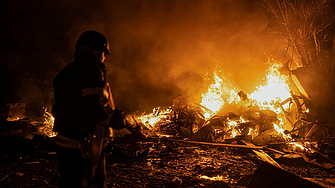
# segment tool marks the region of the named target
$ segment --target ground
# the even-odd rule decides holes
[[[133,142],[115,141],[106,148],[108,187],[247,187],[256,169],[263,163],[255,154],[252,150],[223,147],[213,147],[194,145],[188,145],[175,142],[168,139],[157,139],[152,141],[142,142]],[[57,183],[59,178],[57,166],[57,157],[55,147],[55,139],[42,136],[36,136],[32,139],[1,139],[0,172],[0,187],[57,187]],[[335,185],[329,182],[335,178],[335,170],[322,168],[308,163],[303,163],[293,159],[291,160],[276,160],[285,170],[298,177],[307,178],[313,181],[328,181],[328,185],[330,187]],[[269,155],[273,156],[270,152]]]

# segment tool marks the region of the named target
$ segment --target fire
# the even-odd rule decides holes
[[[256,127],[255,129],[249,128],[249,130],[248,135],[252,136],[252,138],[256,137],[258,134],[258,130]]]
[[[12,117],[14,118],[9,117],[8,116],[7,121],[18,121],[22,118],[18,117]]]
[[[289,84],[289,77],[286,75],[282,75],[279,70],[283,65],[276,63],[278,64],[274,64],[268,69],[266,77],[266,84],[256,87],[256,90],[248,96],[252,101],[256,105],[260,107],[260,109],[268,109],[273,111],[277,113],[280,123],[278,124],[274,123],[273,125],[275,130],[285,139],[291,139],[291,137],[285,134],[282,127],[287,121],[279,105],[281,101],[283,101],[291,97],[291,94]]]
[[[232,103],[236,104],[241,101],[241,100],[238,94],[237,88],[235,88],[230,91],[230,95],[228,99],[227,100],[229,104],[234,104]]]
[[[306,152],[310,150],[307,148],[308,143],[309,145],[308,141],[307,143],[305,143],[291,142],[287,144],[289,144],[289,148],[290,147],[294,150],[306,151]]]
[[[200,104],[204,107],[204,116],[206,120],[210,119],[212,117],[216,114],[221,110],[222,110],[225,104],[230,104],[234,103],[237,104],[240,100],[237,89],[236,87],[232,87],[230,83],[226,80],[224,80],[218,76],[218,72],[221,72],[219,71],[214,71],[213,81],[208,87],[206,92],[201,95],[202,99]]]
[[[169,108],[164,110],[159,107],[158,108],[154,108],[152,113],[148,114],[145,114],[141,116],[138,116],[137,119],[141,121],[148,129],[152,129],[160,122],[167,119],[169,114],[173,111]]]
[[[229,179],[229,178],[221,176],[222,175],[216,175],[218,176],[211,177],[204,175],[200,175],[201,180],[202,179],[205,179],[213,181],[228,181]]]
[[[204,115],[206,119],[208,119],[217,113],[222,107],[225,103],[222,97],[223,93],[222,86],[223,88],[223,80],[217,75],[217,71],[214,72],[214,78],[213,76],[214,82],[210,85],[209,85],[206,93],[204,94],[202,94],[202,100],[201,105],[209,109]]]
[[[284,133],[284,129],[280,127],[280,126],[275,123],[273,125],[275,130],[276,130],[278,134],[283,135],[281,136],[285,139],[290,139],[292,138],[288,135],[287,135]]]
[[[258,106],[262,110],[269,110],[273,111],[278,115],[279,123],[277,124],[273,124],[275,130],[286,139],[290,139],[290,137],[284,134],[284,131],[282,127],[285,123],[287,123],[284,115],[279,105],[283,101],[291,97],[291,94],[289,84],[289,76],[281,74],[280,69],[283,65],[278,63],[272,63],[272,64],[267,71],[267,73],[264,84],[257,87],[255,91],[250,94],[247,94],[247,96],[253,106]],[[213,82],[207,89],[206,93],[202,94],[202,100],[201,104],[209,110],[205,111],[205,118],[208,119],[210,118],[222,109],[225,104],[238,104],[241,100],[238,93],[236,88],[229,87],[225,87],[223,79],[218,76],[217,71],[214,71]],[[238,121],[228,120],[228,125],[232,135],[230,136],[234,137],[240,134],[241,130],[238,129],[238,124],[246,122],[240,120]],[[256,136],[258,131],[250,129],[249,131],[249,135]]]
[[[41,129],[46,136],[51,137],[55,137],[57,133],[53,132],[54,120],[55,120],[53,116],[50,112],[49,113],[47,108],[43,108],[44,112],[43,125],[45,126]]]
[[[26,117],[26,111],[25,113],[26,104],[24,103],[19,102],[17,103],[8,103],[7,105],[9,106],[8,113],[7,121],[19,121],[17,120],[25,119]]]
[[[276,103],[284,100],[291,97],[291,95],[289,85],[288,76],[284,75],[281,74],[279,70],[282,66],[281,64],[274,64],[268,69],[267,73],[268,72],[266,76],[266,84],[256,87],[255,91],[249,95],[249,98],[258,106],[262,108],[260,109],[269,109],[274,111],[278,114],[280,112],[280,108],[276,107]]]
[[[205,120],[208,120],[224,110],[227,106],[231,104],[237,105],[246,109],[250,109],[250,107],[257,107],[261,110],[269,110],[276,113],[278,121],[273,123],[273,127],[280,136],[287,140],[293,139],[290,136],[285,134],[283,127],[288,125],[284,110],[288,110],[289,106],[281,106],[280,102],[292,97],[289,82],[289,76],[281,74],[280,70],[283,65],[275,62],[270,62],[271,58],[269,61],[271,64],[264,79],[265,83],[255,88],[255,91],[249,94],[239,90],[235,87],[224,77],[219,76],[220,71],[216,70],[213,73],[213,78],[208,78],[208,73],[206,74],[206,78],[212,81],[205,92],[201,94],[201,106]],[[171,114],[172,110],[171,109],[163,110],[159,108],[154,108],[152,113],[136,117],[149,129],[154,129],[158,123],[168,120],[168,114]],[[226,125],[232,137],[243,134],[251,135],[254,139],[259,133],[259,127],[244,127],[248,130],[240,130],[243,126],[240,125],[247,122],[241,116],[239,120],[233,119],[231,120],[227,117]],[[243,99],[244,103],[240,103]]]
[[[241,129],[240,131],[238,127],[240,123],[245,123],[245,121],[241,116],[240,119],[236,121],[232,120],[231,121],[228,117],[227,120],[228,128],[231,132],[231,137],[233,137],[233,138],[241,134]]]
[[[239,133],[238,128],[237,130],[238,124],[238,122],[236,121],[230,121],[228,118],[228,122],[227,122],[229,126],[229,128],[231,131],[231,136],[234,137],[238,135]]]
[[[266,80],[265,78],[266,83],[257,87],[255,91],[248,95],[248,97],[252,102],[254,106],[258,106],[262,109],[266,109],[271,110],[277,113],[280,113],[280,109],[277,104],[279,102],[291,97],[290,89],[289,84],[289,77],[286,75],[282,75],[279,70],[283,65],[277,63],[273,63],[271,67],[267,71]],[[241,101],[236,87],[232,87],[228,84],[223,79],[218,76],[218,71],[214,71],[213,83],[209,85],[207,91],[201,95],[202,97],[201,105],[208,109],[205,115],[206,118],[210,118],[222,109],[225,104],[236,104]]]

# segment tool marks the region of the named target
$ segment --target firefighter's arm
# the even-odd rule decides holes
[[[82,93],[83,103],[88,107],[92,106],[91,107],[91,113],[96,115],[98,121],[110,118],[112,113],[115,109],[112,94],[108,82],[103,82],[103,85],[99,87],[91,87],[82,89]]]

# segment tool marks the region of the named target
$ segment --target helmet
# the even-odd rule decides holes
[[[97,31],[89,30],[81,34],[76,44],[76,50],[80,49],[81,46],[83,46],[93,50],[102,51],[104,51],[106,55],[109,54],[110,54],[109,45],[109,44],[105,36]]]

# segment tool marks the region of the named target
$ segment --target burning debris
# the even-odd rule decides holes
[[[18,103],[13,103],[7,104],[9,107],[7,121],[16,121],[20,119],[24,119],[26,116],[25,109],[26,105],[25,103],[17,102]]]
[[[26,113],[26,103],[14,103],[13,104],[9,104],[8,117],[6,121],[1,126],[1,137],[7,138],[11,137],[27,139],[32,139],[36,135],[41,135],[49,137],[53,137],[57,135],[53,131],[54,119],[53,115],[49,112],[47,108],[43,107],[41,111],[43,117],[32,120]]]
[[[272,63],[269,68],[263,84],[259,86],[250,94],[231,86],[228,81],[221,78],[218,74],[219,71],[214,71],[213,82],[208,86],[207,91],[202,94],[202,99],[200,103],[188,103],[186,97],[180,96],[173,101],[172,107],[165,108],[155,108],[151,114],[131,115],[141,125],[145,128],[149,137],[155,136],[159,138],[164,136],[177,142],[181,142],[191,144],[255,149],[255,153],[266,161],[272,164],[274,160],[264,152],[260,148],[277,153],[277,160],[286,156],[299,155],[302,159],[308,163],[328,169],[333,169],[335,166],[333,156],[328,156],[319,146],[320,140],[326,140],[334,136],[334,126],[321,124],[318,120],[316,115],[312,113],[314,110],[311,99],[295,88],[303,87],[297,84],[297,80],[293,81],[294,76],[291,71],[286,75],[283,74],[285,68],[281,64],[270,61]],[[241,141],[241,145],[235,144]],[[221,176],[211,178],[217,179]]]
[[[54,133],[53,130],[54,122],[54,118],[52,114],[50,112],[49,113],[47,108],[43,108],[44,112],[43,116],[44,116],[43,120],[43,124],[44,126],[40,129],[43,134],[49,137],[55,137],[56,135],[55,131]]]
[[[159,108],[155,108],[152,113],[136,116],[137,121],[143,124],[148,129],[155,132],[165,132],[169,131],[172,135],[185,137],[191,139],[210,141],[223,141],[228,138],[233,138],[237,136],[242,136],[249,140],[261,145],[270,143],[272,138],[267,138],[267,136],[275,137],[276,141],[294,141],[294,139],[302,139],[305,137],[309,137],[308,133],[311,129],[307,130],[304,135],[300,130],[307,125],[311,125],[311,120],[308,120],[309,112],[308,101],[296,94],[291,90],[292,84],[290,81],[290,75],[285,75],[281,74],[282,66],[278,63],[272,63],[267,72],[265,83],[257,87],[255,91],[249,94],[237,89],[226,84],[224,80],[218,76],[218,72],[214,71],[213,82],[208,87],[207,91],[203,93],[201,103],[190,104],[185,97],[179,97],[173,101],[173,106],[166,109]]]

